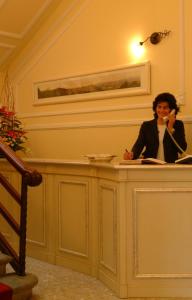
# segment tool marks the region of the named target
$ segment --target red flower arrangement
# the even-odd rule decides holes
[[[2,141],[12,148],[13,151],[17,151],[20,150],[24,151],[27,149],[22,145],[26,142],[27,138],[25,135],[26,133],[23,129],[21,121],[17,118],[15,113],[14,111],[10,111],[6,106],[2,106],[1,108],[0,106],[0,136]]]

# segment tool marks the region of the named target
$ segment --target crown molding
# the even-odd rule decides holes
[[[3,37],[7,37],[15,39],[21,39],[22,37],[22,35],[21,34],[17,34],[12,32],[0,31],[0,38],[2,36]]]
[[[42,6],[35,15],[31,21],[21,33],[20,35],[22,39],[26,34],[32,27],[35,23],[40,17],[48,6],[52,3],[50,2],[53,2],[53,0],[46,0],[46,1],[44,0],[44,4]]]
[[[17,46],[13,45],[4,43],[0,43],[0,47],[2,48],[6,48],[13,49]]]
[[[44,4],[42,6],[34,16],[30,22],[30,23],[27,24],[25,28],[21,33],[17,33],[4,31],[0,31],[0,36],[5,37],[7,37],[15,39],[22,39],[26,34],[32,27],[39,18],[43,13],[48,6],[50,5],[53,0],[46,0]],[[2,5],[0,1],[0,9]],[[4,0],[3,3],[5,2]]]
[[[8,51],[7,49],[5,54],[0,56],[0,66],[2,62],[3,63],[4,60],[11,54],[12,50],[12,48],[9,48]]]
[[[4,5],[7,0],[0,0],[0,8]]]
[[[25,77],[27,73],[31,71],[38,63],[47,52],[54,46],[56,42],[73,24],[82,13],[87,5],[90,1],[91,0],[84,0],[77,11],[76,11],[67,23],[60,29],[58,29],[57,33],[55,33],[53,37],[49,40],[49,38],[52,32],[57,29],[62,22],[66,19],[67,15],[69,15],[76,6],[78,4],[79,0],[73,0],[71,4],[70,5],[57,20],[52,27],[50,27],[39,42],[35,44],[35,45],[29,54],[25,56],[17,66],[14,71],[13,70],[12,76],[15,81],[16,84],[20,84]],[[39,52],[37,50],[41,49]]]

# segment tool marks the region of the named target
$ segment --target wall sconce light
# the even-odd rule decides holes
[[[155,32],[153,33],[143,41],[138,43],[142,46],[146,41],[151,40],[149,41],[153,44],[157,44],[162,40],[160,39],[164,38],[169,35],[171,31],[165,30],[162,32]]]

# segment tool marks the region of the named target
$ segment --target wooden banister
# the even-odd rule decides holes
[[[1,174],[0,175],[0,182],[4,187],[16,201],[20,206],[20,200],[21,202],[20,195],[14,187],[10,184],[6,178],[6,177]]]
[[[42,181],[42,176],[35,170],[28,168],[24,162],[20,159],[10,147],[5,144],[1,142],[0,143],[0,153],[3,153],[4,157],[9,161],[11,165],[15,167],[15,168],[21,175],[26,177],[27,179],[28,185],[33,186],[39,185]]]
[[[4,204],[0,203],[0,212],[1,214],[7,222],[17,234],[18,235],[20,235],[20,228],[18,224],[9,212],[3,205]]]
[[[10,213],[4,206],[0,200],[0,213],[5,220],[11,227],[15,231],[19,238],[19,248],[18,253],[14,250],[10,243],[6,240],[5,236],[0,232],[0,250],[5,253],[13,257],[11,264],[15,271],[19,275],[25,275],[25,269],[26,247],[26,235],[27,213],[27,198],[28,186],[35,186],[39,185],[42,181],[42,175],[35,170],[28,167],[26,165],[15,153],[10,147],[0,141],[0,151],[7,160],[22,176],[21,187],[20,194],[17,191],[6,178],[3,174],[0,174],[0,182],[2,185],[19,205],[20,209],[20,218],[19,225]]]

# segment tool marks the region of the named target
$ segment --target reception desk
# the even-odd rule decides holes
[[[126,166],[117,164],[91,164],[85,161],[42,160],[35,159],[26,161],[30,167],[37,169],[43,176],[43,182],[39,187],[29,189],[28,213],[27,250],[28,255],[41,260],[71,268],[77,271],[86,273],[99,279],[115,292],[118,297],[127,299],[134,297],[192,297],[192,166],[184,165],[136,165]],[[19,187],[20,179],[13,169],[3,159],[0,163],[1,171],[14,185]],[[18,216],[16,204],[13,204],[9,197],[1,187],[0,192],[1,198],[17,218]],[[0,219],[0,225],[7,237],[16,245],[16,238],[7,226]]]

